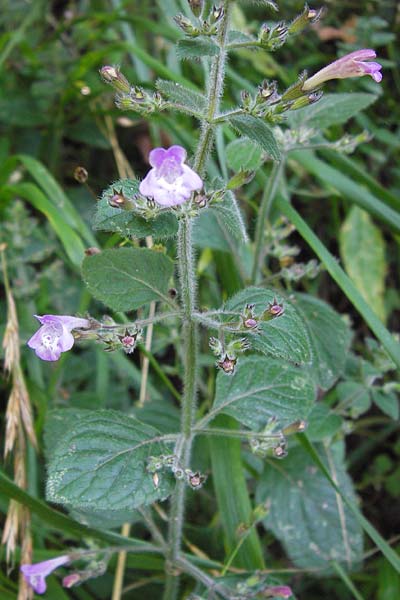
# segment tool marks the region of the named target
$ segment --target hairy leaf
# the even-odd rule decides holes
[[[206,100],[205,96],[195,91],[175,82],[158,79],[156,83],[156,86],[159,91],[170,100],[197,112],[201,113],[204,111],[206,104]]]
[[[168,257],[156,251],[144,248],[121,248],[117,249],[106,250],[94,256],[86,257],[83,263],[82,271],[84,280],[93,296],[114,310],[119,311],[127,311],[135,309],[154,300],[169,302],[167,294],[169,287],[169,282],[173,272],[173,263]]]
[[[263,161],[262,156],[262,150],[259,145],[250,139],[242,138],[233,141],[228,144],[226,148],[226,159],[229,167],[236,172],[243,170],[257,170],[261,165]]]
[[[167,497],[172,492],[172,481],[170,476],[164,473],[160,474],[158,486],[154,484],[152,476],[146,469],[148,457],[169,453],[169,447],[159,441],[159,431],[127,415],[113,410],[91,411],[69,426],[61,436],[53,452],[48,465],[47,497],[49,501],[63,504],[71,508],[96,511],[108,510],[111,506],[113,510],[129,510]]]
[[[329,570],[329,561],[336,561],[349,569],[353,568],[361,560],[363,544],[361,527],[353,514],[344,503],[321,472],[315,466],[305,450],[297,447],[290,452],[288,457],[278,463],[270,461],[266,467],[258,485],[256,496],[258,502],[268,502],[270,506],[268,515],[263,522],[266,528],[272,531],[279,541],[283,544],[288,555],[298,568],[320,568]],[[333,478],[346,496],[354,501],[355,499],[352,483],[345,470],[341,446],[327,448],[318,446],[320,456]]]
[[[233,128],[246,137],[256,142],[273,160],[280,160],[281,153],[271,128],[262,120],[259,118],[247,114],[229,118],[229,121]]]
[[[339,93],[337,94],[326,94],[315,104],[303,108],[291,113],[289,117],[289,121],[294,127],[305,124],[309,127],[314,127],[320,129],[324,129],[333,125],[342,124],[359,112],[365,109],[377,100],[377,95],[366,93]]]
[[[176,49],[179,58],[184,59],[199,59],[205,56],[216,56],[219,52],[219,47],[209,38],[199,38],[195,39],[183,39],[178,41]]]
[[[292,365],[276,359],[258,355],[241,358],[236,371],[232,377],[228,376],[222,372],[218,373],[215,401],[210,414],[212,416],[222,413],[235,417],[238,421],[252,429],[257,430],[261,429],[271,417],[277,417],[279,425],[286,425],[298,419],[306,419],[315,400],[315,390],[314,383],[307,370]]]

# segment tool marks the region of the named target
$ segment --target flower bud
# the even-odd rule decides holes
[[[221,361],[217,361],[217,367],[221,369],[225,373],[229,375],[233,375],[236,367],[237,362],[237,358],[235,357],[230,357],[226,353],[224,357]]]
[[[242,353],[250,349],[250,342],[245,338],[239,338],[241,339],[232,340],[228,345],[226,349],[226,353],[231,357],[236,355],[236,353]]]
[[[273,302],[269,304],[267,308],[262,314],[261,318],[263,321],[267,321],[272,319],[283,315],[284,313],[284,307],[283,303],[278,303],[278,302],[275,297],[273,301]]]
[[[192,489],[195,490],[200,489],[204,483],[207,477],[199,472],[192,472],[191,470],[187,470],[185,471],[187,482]]]
[[[96,254],[100,254],[101,252],[101,250],[99,248],[95,247],[90,247],[86,249],[85,250],[85,255],[88,256],[92,256]]]
[[[203,8],[203,0],[188,0],[189,5],[191,10],[195,17],[199,17],[201,15]]]
[[[307,427],[307,422],[304,420],[297,420],[289,425],[283,429],[282,430],[282,434],[286,436],[287,435],[291,435],[297,433],[301,433],[305,431]]]
[[[288,33],[292,35],[299,33],[305,29],[309,24],[313,24],[317,22],[321,17],[323,13],[323,9],[314,10],[309,8],[307,4],[304,7],[303,12],[294,19],[290,24],[288,28]]]
[[[234,190],[241,187],[246,184],[250,182],[253,178],[255,174],[255,171],[247,170],[241,170],[233,176],[228,182],[226,188],[228,190]]]
[[[220,340],[212,336],[209,340],[209,346],[215,356],[220,356],[222,355],[224,350],[223,346]]]
[[[179,14],[174,17],[174,19],[175,23],[183,30],[185,34],[192,36],[196,36],[199,35],[199,30],[195,27],[194,26],[190,20],[183,15]]]
[[[272,27],[272,28],[265,24],[262,25],[259,33],[259,41],[262,46],[270,50],[274,50],[280,47],[285,43],[288,33],[288,29],[285,23],[281,22]]]
[[[82,579],[81,575],[78,573],[71,573],[63,578],[62,582],[62,586],[69,589],[78,584],[81,583]]]
[[[104,81],[112,86],[115,90],[124,93],[129,93],[130,89],[130,85],[128,81],[122,73],[120,72],[119,67],[109,66],[104,66],[100,69],[100,73]]]
[[[88,172],[84,167],[80,166],[78,166],[74,171],[74,176],[75,180],[82,184],[87,182],[88,177]]]
[[[210,16],[210,24],[214,24],[220,21],[222,18],[224,14],[224,9],[222,5],[218,7],[214,5]]]
[[[118,191],[114,188],[113,194],[108,200],[108,204],[113,208],[117,208],[125,210],[133,210],[133,203],[130,199],[126,198],[122,192],[122,190]]]
[[[300,97],[295,100],[294,100],[289,109],[290,111],[296,110],[315,103],[322,98],[324,92],[320,91],[319,92],[315,92],[308,95],[309,96],[304,96]]]

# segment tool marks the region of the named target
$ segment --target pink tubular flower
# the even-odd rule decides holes
[[[378,63],[369,60],[376,57],[376,52],[371,49],[360,49],[346,55],[328,65],[306,80],[301,89],[306,92],[314,89],[326,81],[333,79],[339,79],[369,75],[373,78],[375,82],[380,83],[382,79],[381,68],[383,67]]]
[[[55,361],[59,359],[61,353],[70,350],[74,343],[74,338],[71,332],[72,329],[81,328],[90,328],[90,322],[86,319],[78,318],[69,316],[49,315],[40,316],[34,315],[42,325],[38,331],[31,337],[27,343],[30,348],[34,349],[37,356],[43,360],[48,361]]]
[[[177,144],[167,149],[161,148],[157,148],[151,151],[149,157],[149,162],[153,168],[150,170],[139,186],[139,190],[142,195],[153,199],[158,204],[165,207],[170,207],[179,205],[188,200],[194,190],[201,190],[203,182],[197,173],[184,164],[187,155],[185,149]]]
[[[26,581],[31,588],[38,594],[44,594],[47,588],[45,578],[59,567],[70,562],[70,557],[67,555],[63,555],[56,558],[30,565],[30,564],[21,565],[20,570],[23,574]]]

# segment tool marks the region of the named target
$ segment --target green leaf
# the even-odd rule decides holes
[[[312,441],[322,441],[333,437],[342,427],[342,418],[329,409],[325,404],[320,403],[316,403],[312,409],[307,420],[307,437]]]
[[[391,229],[400,233],[400,213],[394,210],[371,193],[365,186],[355,182],[341,171],[332,167],[316,157],[311,151],[296,151],[290,153],[290,157],[293,158],[309,172],[316,176],[325,188],[337,190],[346,201],[357,205],[388,224]]]
[[[148,457],[169,453],[169,448],[161,442],[159,432],[155,429],[125,414],[110,410],[88,411],[90,412],[71,425],[60,438],[48,464],[47,499],[52,502],[63,504],[71,508],[95,511],[107,510],[112,506],[113,510],[129,510],[166,498],[172,491],[172,477],[164,473],[160,474],[158,488],[154,483],[151,475],[146,469]]]
[[[109,205],[109,199],[114,195],[115,190],[129,199],[134,198],[139,192],[139,180],[126,178],[118,180],[111,185],[103,192],[101,200],[96,204],[96,212],[93,219],[93,228],[97,230],[108,231],[118,233],[122,236],[140,239],[148,236],[152,236],[156,239],[160,239],[172,237],[176,235],[178,228],[178,223],[175,215],[170,212],[163,212],[157,218],[150,220],[146,220],[141,216],[133,211],[128,211],[118,208],[114,208]]]
[[[175,82],[158,79],[156,82],[156,86],[159,91],[171,101],[186,107],[195,112],[203,113],[206,106],[206,99],[204,95]]]
[[[391,392],[389,393],[385,393],[379,390],[372,388],[371,392],[373,401],[380,409],[384,413],[390,417],[395,420],[399,420],[399,402],[398,398],[396,394]]]
[[[229,118],[229,121],[232,127],[245,137],[249,138],[258,144],[273,160],[280,160],[281,153],[271,128],[263,121],[259,118],[247,114]]]
[[[333,125],[337,125],[342,124],[355,115],[369,106],[377,100],[377,96],[373,94],[363,93],[340,93],[336,94],[325,94],[317,103],[298,110],[289,115],[289,121],[293,128],[301,125],[305,125],[319,129],[325,129]]]
[[[361,294],[383,322],[386,318],[386,314],[384,302],[386,266],[385,253],[385,243],[382,233],[374,224],[369,214],[357,207],[352,207],[340,230],[340,251],[347,273]]]
[[[299,419],[307,419],[315,399],[315,389],[314,384],[307,371],[279,360],[257,355],[241,358],[234,376],[228,376],[222,372],[218,373],[215,399],[213,407],[208,416],[212,418],[216,415],[222,413],[235,417],[239,422],[255,430],[261,429],[271,417],[276,417],[280,426],[285,426]]]
[[[121,248],[117,249],[106,250],[96,255],[84,258],[82,270],[84,280],[93,296],[114,310],[119,311],[127,311],[135,309],[154,300],[170,303],[170,299],[167,295],[170,279],[173,273],[173,263],[168,257],[156,251],[144,248],[137,249],[131,248]]]
[[[221,228],[229,231],[229,232],[235,240],[241,243],[246,243],[248,239],[246,228],[243,217],[233,192],[228,190],[224,195],[224,199],[220,202],[210,207],[210,210],[214,213]]]
[[[249,333],[249,339],[253,350],[299,364],[311,364],[312,358],[312,353],[309,334],[303,316],[292,301],[274,290],[253,287],[249,287],[241,291],[227,301],[223,309],[225,311],[242,312],[246,304],[255,304],[255,313],[258,317],[275,298],[279,303],[283,303],[285,311],[283,315],[269,321],[260,323],[260,329],[258,333]],[[231,316],[229,320],[235,318]]]
[[[336,393],[341,406],[341,407],[349,409],[352,418],[356,418],[368,411],[371,405],[371,401],[369,389],[364,384],[354,381],[346,381],[338,384],[336,388]]]
[[[35,184],[29,183],[21,183],[5,186],[1,190],[3,199],[8,196],[13,197],[19,196],[28,202],[39,211],[44,214],[56,234],[60,240],[69,259],[75,267],[80,268],[84,254],[85,248],[79,236],[73,228],[66,223],[63,215]]]
[[[152,220],[146,220],[132,212],[110,206],[106,198],[102,198],[96,205],[96,212],[93,219],[93,229],[98,230],[119,233],[121,236],[141,239],[151,235],[156,239],[162,239],[174,237],[178,229],[178,223],[175,215],[169,212],[162,213],[156,218]]]
[[[243,170],[256,171],[263,164],[262,150],[258,144],[246,138],[240,138],[229,143],[226,147],[226,159],[228,167],[237,172]]]
[[[329,569],[329,561],[336,561],[351,569],[361,560],[363,547],[361,527],[342,500],[335,492],[322,474],[314,466],[307,452],[301,448],[296,448],[281,462],[269,461],[260,480],[256,494],[257,502],[269,503],[270,509],[267,517],[263,522],[266,528],[272,531],[279,541],[283,544],[288,555],[298,568],[318,568]],[[328,449],[318,445],[318,450],[326,467],[344,494],[354,502],[355,498],[352,483],[346,472],[340,450],[337,446]]]
[[[199,59],[205,56],[216,56],[219,52],[219,48],[210,38],[203,38],[199,39],[183,39],[178,41],[176,48],[177,53],[180,59]]]
[[[327,304],[321,300],[305,294],[295,294],[293,303],[303,318],[304,323],[308,331],[312,354],[312,368],[320,389],[329,389],[343,372],[352,337],[351,329],[340,316]]]

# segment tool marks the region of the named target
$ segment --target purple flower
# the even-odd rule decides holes
[[[26,581],[31,588],[38,594],[44,594],[46,590],[46,577],[50,574],[57,568],[62,565],[66,564],[71,561],[69,555],[63,555],[56,558],[30,565],[30,564],[21,565],[20,570],[23,574]]]
[[[273,597],[286,598],[284,599],[290,598],[293,594],[291,588],[287,586],[272,586],[274,587],[269,587],[264,591],[267,593],[267,597]]]
[[[74,343],[74,338],[71,332],[72,329],[81,328],[90,328],[90,322],[86,319],[78,318],[69,316],[49,315],[40,316],[34,315],[42,325],[38,331],[31,337],[27,343],[30,348],[34,349],[37,356],[43,360],[50,361],[55,361],[59,359],[61,353],[70,350]]]
[[[305,81],[302,87],[302,91],[308,91],[314,89],[326,81],[333,79],[339,79],[353,77],[357,77],[369,75],[373,78],[375,82],[380,83],[382,79],[381,68],[383,67],[378,63],[369,60],[376,57],[376,52],[371,49],[360,49],[346,55],[323,68],[310,78]]]
[[[158,204],[165,207],[180,205],[190,198],[192,191],[202,189],[203,182],[197,173],[184,164],[187,155],[185,149],[177,144],[167,149],[161,148],[157,148],[151,151],[149,157],[149,162],[153,168],[150,170],[139,186],[139,190],[142,195],[153,199]]]

